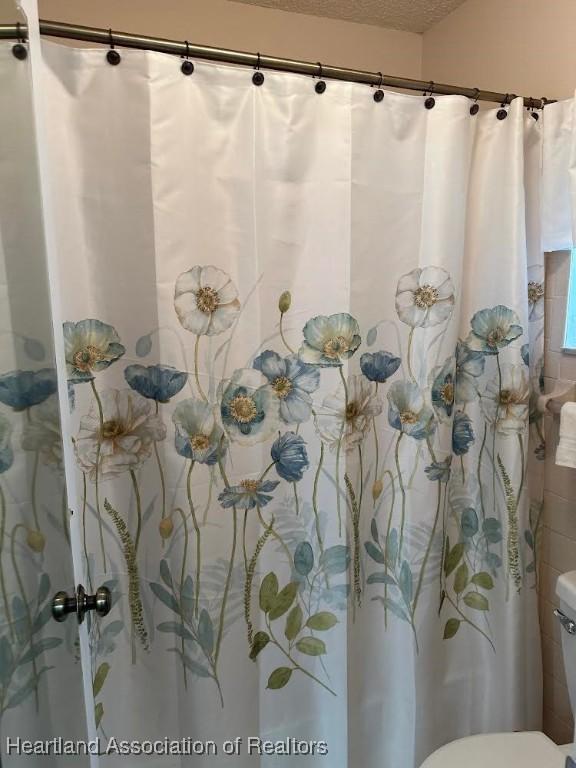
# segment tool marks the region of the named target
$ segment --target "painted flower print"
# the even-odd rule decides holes
[[[456,403],[461,404],[472,402],[478,397],[478,379],[484,373],[485,365],[485,356],[480,352],[471,350],[465,343],[459,341],[457,345],[456,352],[455,383],[455,399]]]
[[[254,369],[238,369],[224,387],[221,396],[221,416],[224,427],[231,440],[243,444],[249,445],[266,440],[276,431],[279,419],[279,400],[268,385],[264,376]]]
[[[235,506],[241,509],[248,510],[258,507],[262,507],[269,503],[273,498],[271,494],[279,484],[279,481],[246,479],[241,481],[239,485],[229,487],[220,493],[218,498],[223,508],[229,508]]]
[[[15,411],[22,411],[40,404],[57,391],[57,380],[56,371],[51,368],[46,368],[35,371],[29,371],[17,370],[0,376],[0,402],[10,407]]]
[[[521,356],[524,363],[528,368],[530,364],[529,345],[529,344],[523,344],[521,348]]]
[[[359,347],[361,340],[358,323],[352,316],[346,313],[339,313],[328,316],[316,316],[307,322],[303,329],[304,341],[299,351],[299,357],[302,362],[323,367],[330,367],[343,365],[343,361],[351,357]]]
[[[33,419],[25,422],[22,435],[22,449],[39,452],[45,464],[52,466],[61,470],[63,466],[63,452],[59,404],[55,394],[34,409]]]
[[[442,421],[448,421],[452,415],[455,397],[454,390],[455,368],[455,363],[453,358],[448,358],[440,368],[436,368],[432,371],[431,378],[431,398],[434,409],[438,418]]]
[[[424,471],[429,480],[447,483],[450,477],[452,457],[450,455],[442,461],[438,461],[432,462],[432,464],[426,467]]]
[[[343,386],[339,387],[335,393],[326,397],[318,411],[316,418],[316,427],[321,437],[329,446],[332,451],[336,451],[341,440],[346,451],[350,452],[363,442],[372,424],[372,420],[382,412],[382,401],[375,395],[373,386],[362,376],[357,375],[350,377],[348,383],[348,398],[346,402]]]
[[[472,330],[465,342],[470,349],[489,355],[498,354],[500,350],[522,335],[523,331],[517,313],[501,304],[489,309],[484,309],[475,313],[471,321]]]
[[[467,453],[475,438],[471,419],[467,414],[462,411],[455,411],[452,429],[452,450],[455,455],[461,456]]]
[[[379,351],[374,353],[363,353],[360,359],[360,364],[361,370],[365,377],[370,381],[378,383],[385,383],[398,369],[401,363],[401,359],[385,351]]]
[[[528,284],[527,288],[529,315],[529,321],[532,322],[542,319],[544,315],[544,298],[545,294],[544,279],[544,265],[535,265],[528,268]]]
[[[417,268],[402,277],[399,281],[396,293],[396,310],[401,321],[412,327],[427,327],[437,325],[445,321],[451,316],[454,305],[454,288],[449,273],[442,268],[433,266],[422,268]]]
[[[195,266],[178,276],[175,284],[174,305],[179,321],[183,327],[199,336],[203,335],[210,336],[220,334],[232,326],[241,310],[236,287],[227,273],[213,266]]]
[[[187,373],[181,372],[170,366],[152,365],[147,367],[136,364],[127,367],[124,372],[125,379],[130,387],[144,397],[160,403],[166,403],[184,387],[188,377]]]
[[[149,456],[153,447],[153,443],[165,439],[166,429],[159,416],[153,414],[150,402],[131,390],[107,389],[100,394],[103,413],[103,424],[101,425],[98,407],[94,403],[89,413],[80,420],[80,430],[75,442],[75,449],[77,460],[82,470],[88,473],[91,480],[96,480],[97,461],[99,452],[98,475],[105,479],[114,477],[124,472],[138,468]]]
[[[94,378],[94,374],[106,369],[124,354],[125,350],[115,329],[110,325],[96,319],[86,319],[76,323],[72,322],[64,322],[63,329],[66,361],[69,381],[76,383],[89,382]]]
[[[253,367],[264,375],[268,381],[271,389],[279,401],[279,411],[282,421],[289,424],[306,422],[310,418],[312,407],[312,401],[311,394],[317,390],[320,380],[320,372],[316,367],[302,362],[297,355],[290,355],[283,358],[274,351],[266,350],[256,357],[253,363]]]
[[[279,476],[288,482],[297,482],[301,480],[305,471],[309,465],[309,461],[306,449],[306,444],[303,438],[293,432],[286,432],[279,437],[273,444],[271,450],[271,457],[275,464],[275,468]]]
[[[406,381],[398,381],[391,385],[387,395],[389,404],[388,419],[391,426],[395,429],[418,440],[423,440],[435,430],[433,411],[425,402],[422,392],[416,384]]]
[[[492,424],[496,424],[496,431],[502,434],[518,434],[523,432],[528,423],[529,397],[529,383],[524,366],[506,364],[501,367],[501,379],[495,377],[488,385],[482,399],[482,406],[486,417]]]
[[[223,430],[216,421],[213,407],[207,402],[192,398],[180,402],[175,409],[172,417],[176,428],[175,439],[175,446],[178,454],[201,464],[213,465],[217,462],[219,451],[222,455],[226,449]]]
[[[11,439],[12,427],[9,421],[4,414],[0,413],[0,473],[7,471],[12,465],[14,456],[11,444]]]

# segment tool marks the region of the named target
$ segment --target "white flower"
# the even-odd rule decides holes
[[[52,465],[58,469],[62,469],[63,463],[63,452],[59,406],[57,397],[53,395],[42,403],[34,408],[31,416],[32,420],[25,422],[22,435],[22,449],[39,452],[45,464]]]
[[[496,431],[502,434],[514,434],[523,432],[528,423],[529,383],[526,375],[525,366],[506,364],[501,366],[501,383],[497,376],[488,384],[482,399],[482,406],[485,416],[493,425],[496,421]]]
[[[98,475],[103,478],[113,477],[129,470],[135,470],[148,458],[152,450],[154,442],[164,439],[166,435],[166,428],[159,416],[152,413],[152,403],[130,389],[119,390],[109,389],[103,391],[100,396],[103,413],[103,423],[101,424],[97,404],[93,403],[89,414],[81,418],[79,434],[75,442],[75,450],[78,462],[84,472],[88,472],[91,480],[95,480],[99,448]]]
[[[213,266],[196,266],[178,276],[175,286],[174,305],[179,320],[184,328],[198,335],[217,335],[228,329],[234,322],[240,310],[240,304],[236,287],[227,273]]]
[[[221,385],[220,408],[221,418],[225,430],[231,440],[244,445],[252,445],[266,440],[278,429],[280,401],[262,373],[255,369],[237,369],[229,380]]]
[[[370,428],[372,423],[372,419],[380,414],[382,410],[382,402],[374,393],[374,388],[362,375],[351,376],[348,382],[348,401],[346,406],[344,388],[341,384],[336,392],[326,397],[315,418],[317,430],[321,437],[329,446],[332,451],[336,451],[340,438],[345,451],[350,452],[361,444]]]
[[[448,319],[452,314],[454,303],[454,288],[449,273],[440,267],[429,266],[424,268],[417,268],[400,278],[396,293],[396,310],[401,321],[413,327],[424,327],[437,325]]]
[[[541,319],[544,315],[544,298],[545,294],[544,283],[544,265],[535,265],[528,268],[528,283],[527,290],[528,294],[529,316],[529,321],[535,321]]]

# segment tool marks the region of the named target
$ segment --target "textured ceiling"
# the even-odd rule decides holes
[[[232,0],[232,1],[272,8],[276,9],[350,21],[384,27],[421,33],[428,29],[465,1],[463,0]]]

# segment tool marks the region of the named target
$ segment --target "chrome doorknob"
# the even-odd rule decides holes
[[[65,620],[69,613],[76,613],[78,624],[82,623],[87,611],[93,610],[100,616],[106,616],[109,612],[111,608],[111,594],[109,589],[104,586],[99,587],[94,595],[87,595],[83,586],[80,583],[77,587],[75,596],[69,597],[67,593],[63,591],[56,593],[52,601],[52,616],[56,621],[61,622]]]

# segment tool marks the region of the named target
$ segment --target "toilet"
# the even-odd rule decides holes
[[[565,768],[576,764],[566,760],[568,755],[576,756],[576,744],[558,746],[541,732],[522,732],[520,733],[501,733],[476,735],[452,742],[436,751],[423,762],[420,768],[524,768]],[[560,575],[557,583],[556,592],[559,602],[559,607],[555,613],[563,628],[562,635],[562,645],[565,669],[572,709],[576,712],[576,570]]]

